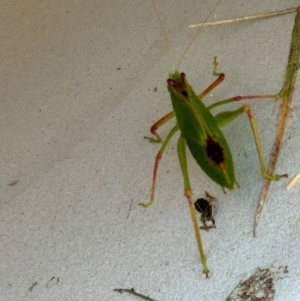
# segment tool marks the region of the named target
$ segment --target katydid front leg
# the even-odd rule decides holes
[[[149,142],[154,143],[160,143],[163,141],[161,137],[156,133],[157,129],[167,122],[176,115],[174,111],[171,111],[171,112],[167,114],[161,118],[151,126],[150,130],[151,134],[153,134],[156,138],[151,137],[147,137],[145,136],[144,138],[149,140]]]
[[[250,100],[265,99],[274,98],[276,99],[281,98],[285,95],[276,94],[273,94],[269,95],[253,95],[239,96],[231,97],[227,99],[219,101],[207,107],[210,111],[211,110],[216,107],[233,102],[235,102],[245,100]],[[225,79],[225,74],[223,73],[218,72],[218,64],[219,64],[216,57],[214,57],[213,65],[214,65],[213,71],[213,75],[218,77],[206,90],[199,94],[200,99],[206,95]]]

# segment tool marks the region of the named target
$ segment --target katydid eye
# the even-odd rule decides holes
[[[169,85],[174,86],[174,81],[172,79],[168,79],[167,81],[167,85],[168,83]]]
[[[184,97],[188,97],[188,95],[187,91],[183,90],[182,93],[182,94]]]

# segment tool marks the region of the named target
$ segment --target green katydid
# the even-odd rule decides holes
[[[260,140],[255,119],[249,106],[245,105],[234,111],[226,111],[213,116],[211,110],[216,107],[236,101],[248,99],[278,98],[278,95],[261,95],[239,96],[229,98],[218,102],[206,107],[202,100],[205,96],[224,80],[226,74],[217,72],[218,63],[215,57],[213,64],[214,68],[213,74],[218,77],[209,87],[199,94],[195,93],[193,89],[189,84],[184,73],[177,71],[169,73],[169,78],[167,81],[168,88],[171,98],[173,110],[160,119],[152,125],[150,130],[155,138],[147,138],[150,142],[163,143],[156,157],[152,180],[151,197],[149,202],[139,204],[145,207],[151,206],[154,201],[155,189],[159,163],[166,148],[174,134],[179,131],[180,135],[177,146],[178,155],[182,171],[184,182],[184,192],[188,202],[199,251],[203,267],[203,272],[208,277],[209,270],[207,265],[199,227],[197,220],[188,173],[186,154],[186,147],[187,145],[195,160],[202,170],[215,182],[220,185],[223,191],[226,189],[233,190],[235,185],[239,186],[235,177],[233,159],[227,142],[220,128],[226,125],[244,113],[248,115],[260,162],[261,170],[263,177],[269,180],[279,180],[283,175],[271,175],[266,172],[265,164]],[[176,124],[163,141],[157,133],[157,129],[174,117],[176,117]],[[168,43],[164,28],[157,9],[153,0],[151,0],[157,15],[167,43]],[[187,51],[200,31],[201,27],[192,39],[181,58],[181,63]],[[221,0],[219,0],[215,7],[221,2]],[[208,20],[214,9],[207,18]]]

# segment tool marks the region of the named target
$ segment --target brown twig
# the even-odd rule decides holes
[[[189,28],[203,27],[206,26],[223,25],[237,22],[253,20],[257,19],[274,17],[280,15],[291,13],[296,11],[297,10],[297,6],[293,8],[267,13],[257,15],[249,16],[233,19],[218,21],[209,22],[205,23],[200,23],[189,25]]]
[[[279,154],[282,142],[288,119],[288,115],[290,108],[298,67],[299,69],[300,42],[300,5],[297,9],[293,31],[288,62],[286,69],[285,80],[281,94],[283,95],[279,118],[279,123],[277,129],[275,140],[271,154],[271,157],[268,170],[268,174],[273,174],[275,169]],[[270,186],[271,182],[268,180],[266,180],[261,196],[258,207],[254,225],[254,238],[256,235],[257,225],[263,209]]]

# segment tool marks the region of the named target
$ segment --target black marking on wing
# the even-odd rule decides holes
[[[206,141],[206,151],[207,155],[215,164],[219,165],[224,162],[224,154],[223,149],[218,142],[214,141],[212,137],[208,136],[207,140]]]

